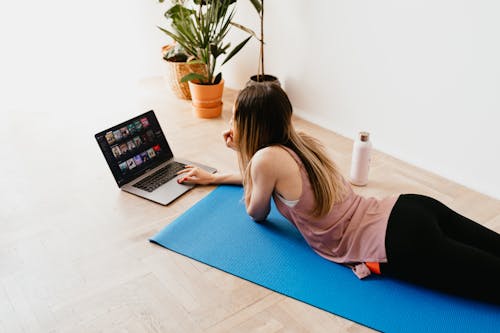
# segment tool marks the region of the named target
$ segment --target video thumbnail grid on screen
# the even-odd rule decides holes
[[[161,148],[156,139],[154,132],[150,127],[150,123],[147,117],[143,117],[116,130],[107,132],[105,136],[107,142],[110,147],[117,164],[123,174],[130,172],[156,158],[161,153]]]

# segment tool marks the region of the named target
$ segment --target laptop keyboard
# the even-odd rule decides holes
[[[178,171],[182,170],[186,164],[179,163],[174,161],[161,168],[151,175],[146,177],[140,181],[134,184],[133,186],[148,192],[152,192],[175,177]]]

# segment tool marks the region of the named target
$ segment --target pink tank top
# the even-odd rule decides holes
[[[302,179],[302,193],[297,203],[292,207],[288,206],[278,198],[278,194],[274,193],[273,198],[280,213],[294,224],[314,251],[328,260],[350,266],[355,274],[361,279],[371,274],[365,262],[387,262],[385,246],[385,237],[389,215],[397,200],[398,196],[387,197],[383,199],[367,198],[356,194],[345,180],[346,194],[342,202],[335,203],[329,213],[320,218],[313,217],[310,213],[314,206],[315,200],[307,172],[297,154],[288,148],[284,147],[291,155],[299,166]]]

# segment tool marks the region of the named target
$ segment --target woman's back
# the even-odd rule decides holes
[[[295,162],[300,173],[301,183],[301,193],[299,197],[289,197],[276,186],[279,193],[274,193],[273,197],[279,211],[296,226],[310,246],[319,254],[327,259],[335,262],[355,265],[366,262],[386,262],[385,243],[385,233],[390,213],[397,199],[397,196],[383,199],[367,198],[355,194],[349,184],[344,180],[346,192],[342,201],[335,203],[327,214],[321,217],[314,217],[311,213],[316,203],[309,178],[298,155],[289,148],[283,147]],[[283,197],[289,200],[298,199],[295,205],[291,206],[284,203]],[[367,275],[361,273],[360,278]]]

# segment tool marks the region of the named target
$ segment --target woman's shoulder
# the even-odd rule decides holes
[[[254,155],[252,159],[254,163],[257,161],[266,163],[267,162],[277,163],[282,162],[288,161],[293,159],[290,153],[284,146],[276,145],[272,145],[274,146],[269,146],[259,149]]]
[[[290,152],[283,147],[278,145],[275,145],[262,148],[255,153],[252,159],[252,164],[254,169],[272,169],[281,173],[297,169],[298,165],[295,159]]]

